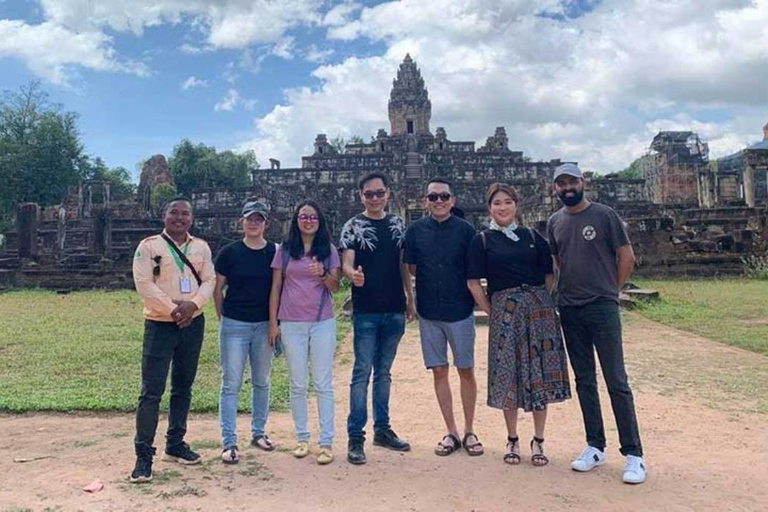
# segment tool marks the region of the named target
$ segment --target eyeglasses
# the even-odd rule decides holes
[[[380,190],[371,191],[367,191],[363,192],[363,196],[367,199],[380,198],[378,199],[384,198],[387,192],[386,190]]]
[[[437,202],[439,198],[442,202],[446,202],[449,201],[452,196],[450,193],[444,192],[442,193],[431,193],[426,196],[429,201],[432,202]]]
[[[305,214],[301,214],[298,216],[298,220],[302,222],[310,222],[314,223],[319,221],[319,217],[317,215],[313,214],[309,215]]]

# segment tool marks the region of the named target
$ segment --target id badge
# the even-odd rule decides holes
[[[184,294],[187,294],[192,292],[190,279],[186,276],[181,276],[180,279],[180,292]]]

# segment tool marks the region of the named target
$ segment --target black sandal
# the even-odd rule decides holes
[[[505,454],[503,459],[505,463],[512,465],[518,465],[522,462],[519,454],[514,452],[515,445],[518,445],[518,451],[519,449],[519,436],[513,437],[508,437],[507,446],[507,451]]]
[[[275,448],[274,444],[271,441],[266,434],[262,434],[254,437],[251,442],[251,445],[264,451],[273,451]]]
[[[463,441],[463,445],[468,455],[473,456],[479,456],[484,454],[484,448],[477,435],[471,432],[465,434]],[[469,443],[468,440],[470,436],[474,437],[476,443]]]
[[[531,461],[534,466],[544,466],[549,463],[549,459],[543,454],[543,448],[544,438],[538,438],[534,436],[530,443],[532,452],[535,444],[537,449],[538,449],[539,453],[533,453],[531,457]]]
[[[458,450],[461,446],[461,441],[454,434],[450,433],[444,436],[438,444],[434,450],[436,455],[441,456],[447,456]],[[449,445],[443,444],[446,439],[450,440],[452,444]]]

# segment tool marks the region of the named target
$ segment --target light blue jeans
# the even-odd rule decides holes
[[[270,380],[273,355],[273,350],[268,341],[268,322],[245,322],[222,317],[219,333],[222,379],[220,392],[219,415],[223,447],[237,445],[236,423],[239,393],[242,385],[246,360],[250,360],[252,389],[252,407],[251,430],[254,437],[264,434],[270,404]]]
[[[334,436],[334,411],[333,366],[336,343],[336,320],[332,318],[318,322],[295,322],[283,321],[280,326],[283,349],[286,359],[290,382],[290,403],[297,441],[309,441],[310,435],[307,424],[308,388],[308,365],[311,361],[314,392],[317,398],[320,430],[319,445],[331,447]]]

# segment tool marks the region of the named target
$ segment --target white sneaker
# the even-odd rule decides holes
[[[587,446],[587,447],[578,458],[571,462],[571,466],[573,470],[581,472],[586,472],[590,471],[596,467],[605,464],[606,458],[604,452],[591,446]]]
[[[631,455],[627,455],[625,469],[622,482],[630,484],[642,484],[646,479],[646,466],[643,457]]]

